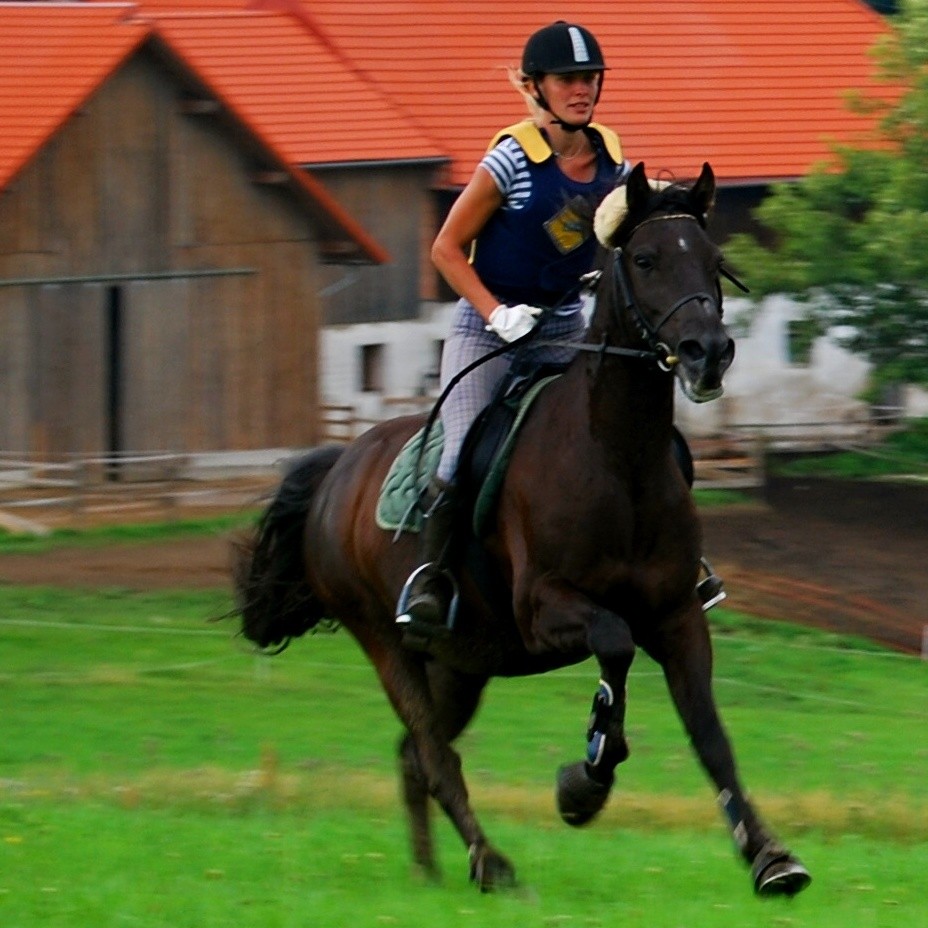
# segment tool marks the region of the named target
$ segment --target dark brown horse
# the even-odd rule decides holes
[[[691,494],[671,451],[675,379],[695,402],[717,397],[735,349],[721,321],[721,255],[703,230],[716,185],[708,164],[695,184],[653,190],[639,164],[627,184],[625,218],[611,231],[587,341],[563,375],[544,390],[526,417],[509,465],[492,527],[481,545],[474,540],[457,568],[461,597],[455,629],[425,654],[405,647],[393,614],[397,597],[418,556],[415,536],[394,537],[374,524],[378,493],[392,460],[423,421],[410,416],[380,424],[343,449],[321,448],[301,460],[286,478],[254,537],[242,552],[236,575],[245,636],[264,648],[283,644],[329,618],[342,623],[366,651],[406,732],[400,746],[403,793],[410,817],[414,860],[428,872],[436,871],[427,808],[431,796],[443,807],[468,849],[472,879],[484,890],[514,881],[514,868],[486,837],[469,803],[461,763],[451,744],[470,721],[489,677],[537,674],[595,657],[602,675],[588,731],[587,759],[561,769],[558,779],[558,808],[568,824],[584,824],[603,807],[616,769],[630,754],[624,731],[626,677],[638,647],[659,664],[699,759],[713,781],[738,846],[761,894],[795,894],[810,882],[805,868],[768,831],[745,796],[711,690],[712,656],[707,623],[694,590],[700,569],[701,533]]]

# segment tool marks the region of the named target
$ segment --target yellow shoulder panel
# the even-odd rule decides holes
[[[622,164],[624,157],[620,139],[617,133],[605,126],[601,124],[593,122],[588,127],[593,130],[599,135],[602,140],[605,150],[616,164]]]
[[[541,163],[554,154],[543,134],[532,120],[528,119],[507,127],[497,132],[486,149],[491,150],[504,138],[511,137],[516,140],[533,163]],[[624,159],[620,138],[613,130],[601,124],[593,122],[587,127],[596,133],[603,142],[604,149],[616,164],[621,164]]]
[[[525,152],[530,161],[534,163],[541,163],[553,154],[552,150],[535,123],[530,118],[500,130],[494,137],[488,147],[488,151],[495,147],[501,140],[507,137],[511,137],[515,139]]]

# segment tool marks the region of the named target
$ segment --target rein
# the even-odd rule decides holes
[[[583,275],[553,306],[545,307],[535,327],[518,339],[504,344],[477,359],[460,371],[451,379],[433,405],[425,424],[414,470],[414,480],[418,482],[422,459],[430,432],[448,395],[464,377],[483,364],[501,355],[528,345],[564,347],[597,354],[601,358],[608,356],[655,362],[662,371],[671,372],[680,359],[671,353],[669,346],[659,340],[659,332],[682,307],[696,299],[706,299],[713,303],[721,314],[721,284],[719,283],[717,297],[703,291],[681,297],[665,314],[656,326],[650,324],[635,300],[623,261],[624,249],[620,246],[613,250],[613,285],[622,297],[623,311],[632,313],[647,344],[647,348],[639,349],[608,345],[605,333],[600,344],[582,343],[559,340],[542,340],[537,337],[545,321],[585,289],[592,290],[602,277],[602,269]],[[697,217],[689,213],[672,213],[646,218],[632,229],[625,241],[626,249],[632,237],[644,226],[655,222],[676,219],[689,219],[703,225]],[[749,292],[748,288],[725,268],[720,267],[718,272],[744,292]]]

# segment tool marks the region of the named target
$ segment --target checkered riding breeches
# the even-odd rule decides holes
[[[506,353],[476,367],[453,388],[441,407],[440,414],[444,432],[444,446],[436,476],[448,482],[453,477],[461,447],[468,430],[478,414],[490,401],[496,388],[506,373],[513,355]],[[457,373],[481,357],[500,347],[503,343],[498,334],[486,330],[486,322],[468,301],[460,300],[453,314],[451,330],[443,348],[440,377],[442,392]],[[576,311],[564,311],[545,320],[539,338],[545,340],[561,339],[575,342],[582,338],[587,326],[578,302]],[[576,349],[554,346],[540,346],[523,349],[523,356],[537,363],[567,363],[576,355]]]

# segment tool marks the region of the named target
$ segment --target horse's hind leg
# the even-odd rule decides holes
[[[489,843],[470,805],[459,756],[451,746],[451,739],[456,733],[454,716],[442,717],[442,710],[449,702],[449,693],[460,691],[455,689],[447,691],[437,686],[434,699],[427,674],[425,661],[418,655],[406,649],[397,640],[387,645],[382,641],[365,645],[395,711],[406,727],[414,749],[414,754],[405,753],[405,757],[414,756],[412,779],[407,779],[404,771],[404,786],[411,788],[413,805],[410,813],[415,834],[421,836],[425,813],[422,807],[424,798],[417,780],[426,784],[428,792],[448,815],[469,851],[472,880],[484,891],[514,883],[514,869],[511,863]],[[483,684],[479,683],[471,698],[468,714],[459,716],[456,724],[461,728],[472,715]],[[433,866],[430,838],[421,848],[424,861]],[[466,678],[458,678],[457,686]]]
[[[413,857],[415,863],[428,878],[437,878],[438,872],[434,854],[429,803],[430,796],[427,782],[417,755],[414,740],[411,734],[407,733],[400,739],[399,754],[404,803],[408,814]]]
[[[433,878],[438,876],[438,868],[435,859],[430,816],[430,794],[427,779],[421,765],[413,736],[407,732],[400,741],[399,754],[404,799],[409,817],[413,858],[426,875]],[[436,663],[430,663],[428,677],[437,719],[443,730],[443,735],[451,742],[461,733],[476,712],[487,679],[454,674]]]
[[[746,798],[738,778],[733,752],[718,715],[711,689],[712,660],[710,639],[704,615],[695,605],[675,628],[665,630],[659,641],[647,649],[663,667],[672,697],[699,759],[717,787],[719,800],[740,851],[752,870],[755,891],[762,895],[795,895],[809,884],[811,877],[800,861],[769,833]]]

